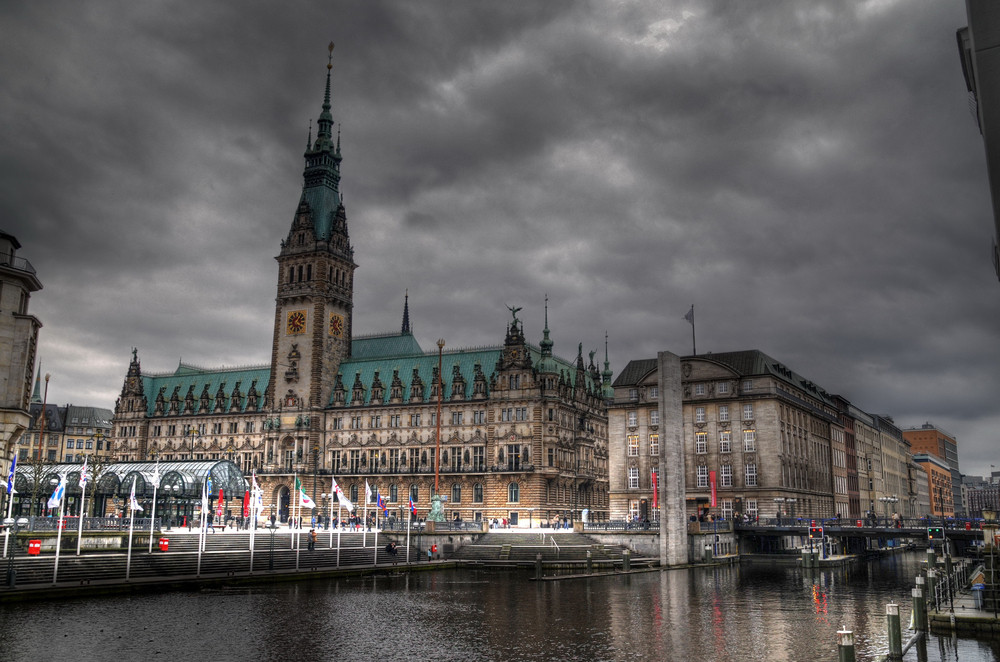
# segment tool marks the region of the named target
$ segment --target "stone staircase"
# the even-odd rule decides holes
[[[540,534],[497,532],[488,532],[473,543],[463,546],[452,555],[451,559],[472,564],[521,565],[534,564],[539,553],[544,563],[585,564],[589,551],[592,563],[598,567],[621,565],[624,547],[603,545],[583,534],[569,532]]]

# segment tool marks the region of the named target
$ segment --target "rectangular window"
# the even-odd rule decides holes
[[[238,432],[238,422],[230,422],[228,426],[228,432],[231,434],[237,434]]]
[[[733,500],[721,500],[721,514],[724,519],[732,519],[733,515]]]
[[[733,474],[732,473],[732,465],[725,464],[720,467],[720,485],[723,487],[731,487]]]
[[[255,433],[255,421],[247,421],[244,426],[244,430],[246,434],[251,434]],[[336,429],[340,429],[342,419],[338,418],[334,419],[336,427]]]
[[[390,419],[389,423],[390,427],[397,428],[401,426],[401,415],[397,414],[393,414],[395,415],[390,415]]]
[[[547,466],[551,467],[555,466],[554,460],[555,452],[553,448],[549,448],[547,454]]]
[[[695,423],[702,423],[706,422],[705,413],[705,407],[696,407],[695,412]]]
[[[729,413],[729,409],[728,405],[720,405],[718,412],[718,418],[720,422],[728,422],[730,419]]]
[[[222,424],[221,422],[217,422],[212,424],[212,433],[215,434],[222,434]]]
[[[758,514],[758,505],[756,499],[746,499],[744,502],[744,506],[746,514],[752,519],[756,519]]]
[[[649,434],[649,453],[651,456],[658,457],[659,455],[659,434]]]
[[[658,386],[652,386],[649,390],[649,398],[654,399],[658,398]]]
[[[716,389],[718,394],[729,394],[729,382],[719,382]]]
[[[743,380],[742,387],[744,391],[748,391],[753,389],[753,382],[751,379]]]
[[[698,383],[700,384],[695,384],[694,388],[694,392],[695,396],[704,396],[706,392],[705,383]]]
[[[695,434],[696,448],[696,454],[703,454],[707,453],[707,432],[698,432]]]
[[[83,439],[79,439],[76,443],[76,448],[82,450],[84,447],[84,441]]]
[[[639,456],[639,435],[627,435],[627,456]]]
[[[702,488],[708,487],[708,476],[709,478],[708,469],[706,466],[698,466],[696,469],[697,487]]]
[[[451,412],[451,425],[462,425],[463,419],[463,412]]]
[[[175,436],[176,434],[176,425],[172,424],[168,426],[168,436]]]
[[[333,419],[332,418],[331,430],[338,430],[342,429],[342,418],[338,417]],[[252,432],[252,429],[246,429],[247,433]],[[248,421],[247,426],[253,425],[252,423]]]
[[[757,469],[755,463],[750,463],[745,466],[745,486],[750,487],[757,486]]]
[[[370,428],[381,428],[381,415],[373,415],[370,419]]]
[[[754,429],[744,429],[744,452],[751,452],[755,451],[755,442],[756,438]]]
[[[69,463],[73,462],[73,455],[71,454],[66,454],[65,458],[65,462]]]
[[[720,431],[719,442],[719,453],[731,453],[731,431],[727,430],[722,430],[724,431]]]
[[[91,441],[87,441],[86,444],[86,449],[89,450],[93,450],[93,442]]]
[[[627,415],[627,423],[628,427],[637,427],[637,412],[633,411],[629,411]]]
[[[649,424],[654,426],[659,425],[659,413],[658,409],[654,409],[649,412]]]
[[[161,425],[154,425],[152,429],[153,430],[152,435],[153,436],[161,436]]]
[[[485,410],[477,410],[473,412],[473,421],[475,425],[481,425],[486,423],[486,414]]]
[[[410,415],[410,427],[419,427],[421,424],[421,414],[418,413]]]
[[[74,441],[76,440],[70,439],[67,440],[66,448],[71,449],[75,448],[74,447]]]
[[[362,426],[362,420],[361,416],[351,416],[351,429],[360,429]]]
[[[638,467],[629,467],[629,489],[639,489],[639,471]]]
[[[205,423],[199,423],[197,426],[197,430],[199,435],[203,436],[207,434],[207,424]]]
[[[485,447],[481,446],[472,447],[473,455],[472,453],[473,465],[472,469],[475,471],[481,471],[485,470]]]
[[[638,398],[638,389],[634,388],[630,388],[628,391],[628,395],[629,399],[634,401],[639,399]]]
[[[743,405],[743,420],[754,420],[754,409],[752,403],[747,403]]]

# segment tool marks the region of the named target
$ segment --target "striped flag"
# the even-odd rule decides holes
[[[130,498],[129,502],[130,508],[133,512],[137,511],[141,512],[143,509],[138,503],[136,499],[135,492],[135,484],[137,480],[133,479],[131,487]]]
[[[415,504],[411,496],[408,500],[410,510],[413,516],[416,516],[417,513]]]
[[[6,489],[8,494],[13,494],[13,488],[15,475],[15,471],[17,462],[17,455],[15,454],[12,459],[9,472]]]
[[[295,485],[299,495],[299,503],[300,507],[305,508],[314,509],[316,506],[315,502],[307,495],[299,479],[296,476]]]
[[[388,518],[388,510],[386,506],[385,502],[380,494],[376,491],[377,506],[379,510],[383,511],[384,516]]]
[[[332,491],[337,495],[339,503],[350,513],[354,511],[354,505],[347,497],[339,485],[334,477],[332,480]]]
[[[50,510],[58,508],[62,501],[65,491],[65,486],[66,480],[64,475],[60,476],[60,480],[52,495],[48,500],[47,505]]]

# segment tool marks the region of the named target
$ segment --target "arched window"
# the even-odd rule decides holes
[[[415,484],[411,484],[409,490],[409,497],[415,505],[418,501],[419,493],[418,486]]]
[[[513,482],[508,485],[508,502],[513,503],[519,503],[519,487],[517,483]]]
[[[389,502],[398,502],[398,490],[397,485],[394,483],[389,485]]]
[[[349,491],[349,495],[350,493],[349,500],[353,503],[357,503],[358,497],[358,488],[356,484],[351,484]]]
[[[483,489],[482,484],[476,482],[473,486],[473,503],[483,503]]]
[[[451,492],[451,499],[453,503],[461,503],[461,488],[460,484],[456,483],[452,485]]]

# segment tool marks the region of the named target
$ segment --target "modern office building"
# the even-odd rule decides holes
[[[944,462],[949,468],[951,476],[951,496],[948,500],[954,511],[954,515],[960,517],[966,515],[962,499],[962,484],[958,456],[957,441],[955,437],[931,423],[927,422],[918,428],[903,429],[903,436],[910,443],[913,454],[923,453],[931,455]]]

